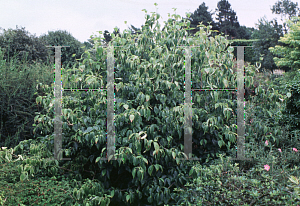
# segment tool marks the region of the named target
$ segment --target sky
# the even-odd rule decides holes
[[[182,17],[186,17],[186,12],[194,12],[204,1],[209,11],[214,12],[217,7],[218,0],[125,0],[69,0],[50,0],[46,1],[34,0],[0,0],[1,4],[0,9],[0,27],[6,30],[10,28],[15,29],[17,24],[19,28],[24,27],[32,35],[39,36],[45,34],[49,31],[66,30],[74,37],[81,42],[87,41],[91,35],[101,36],[98,31],[103,31],[107,30],[111,33],[116,26],[122,31],[129,28],[131,24],[138,28],[145,23],[145,15],[144,8],[151,16],[151,12],[156,12],[160,14],[162,18],[158,21],[163,29],[164,21],[168,20],[168,13],[173,14],[174,12],[172,8],[177,8],[176,13]],[[281,24],[280,15],[272,14],[271,7],[279,0],[229,0],[232,9],[236,12],[240,25],[256,28],[256,24],[260,18],[264,17],[269,21],[276,17]],[[154,2],[158,4],[156,8]],[[123,23],[127,20],[127,24]]]

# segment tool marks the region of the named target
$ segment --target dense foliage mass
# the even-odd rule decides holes
[[[35,102],[37,95],[37,90],[36,86],[37,82],[50,85],[53,80],[53,73],[49,72],[54,68],[52,66],[36,63],[35,65],[29,64],[21,64],[15,63],[19,60],[14,59],[9,62],[2,58],[4,55],[0,48],[0,90],[1,88],[0,97],[1,101],[0,102],[0,147],[13,147],[23,140],[30,139],[33,137],[33,128],[35,112],[42,110]],[[43,96],[43,93],[39,94]]]
[[[7,30],[3,29],[3,33],[0,36],[0,46],[4,52],[3,55],[4,59],[6,59],[8,63],[8,61],[14,57],[15,57],[16,63],[20,63],[26,61],[30,63],[41,61],[46,62],[48,53],[45,45],[44,42],[40,41],[40,39],[34,35],[30,35],[28,31],[25,31],[25,29],[23,26],[20,30],[16,25],[16,29],[9,29]]]
[[[84,51],[83,46],[83,44],[74,38],[71,34],[66,31],[63,31],[59,30],[54,32],[52,31],[48,31],[48,33],[43,35],[39,37],[40,41],[44,42],[45,45],[49,46],[70,46],[68,47],[62,47],[61,50],[61,62],[63,66],[63,67],[74,66],[76,62],[74,58],[74,56],[78,59]],[[55,49],[53,48],[48,48],[50,57],[54,57]],[[87,41],[86,43],[85,41],[84,46],[88,47],[90,46]]]
[[[299,130],[283,122],[289,117],[283,115],[286,110],[298,111],[298,93],[287,85],[298,87],[296,81],[300,76],[299,70],[294,70],[283,78],[265,80],[266,73],[262,78],[258,76],[257,69],[248,63],[245,67],[245,84],[252,95],[246,95],[245,109],[246,155],[255,159],[249,162],[228,159],[235,156],[236,132],[236,110],[237,102],[230,91],[215,91],[216,88],[236,88],[237,80],[233,51],[225,37],[219,36],[211,37],[211,27],[201,25],[194,37],[190,37],[187,32],[190,24],[189,20],[175,21],[169,18],[164,30],[160,30],[159,14],[148,15],[146,9],[146,22],[140,33],[133,35],[128,31],[112,35],[109,44],[114,47],[115,85],[115,155],[120,160],[111,160],[106,154],[106,118],[107,100],[105,91],[83,91],[63,92],[62,107],[64,157],[70,157],[72,161],[60,161],[47,159],[53,157],[54,139],[54,85],[38,82],[36,104],[44,108],[36,112],[34,128],[34,139],[21,141],[15,148],[1,148],[0,155],[1,170],[0,183],[0,204],[15,205],[44,205],[50,204],[73,205],[228,205],[236,204],[253,205],[294,205],[300,202],[299,179]],[[107,88],[107,58],[109,49],[101,46],[99,37],[94,37],[93,48],[85,52],[85,56],[80,63],[71,69],[67,67],[62,68],[63,88]],[[201,161],[183,161],[175,158],[183,158],[184,126],[185,58],[187,54],[184,46],[198,45],[191,48],[192,53],[191,64],[193,89],[211,89],[206,91],[192,91],[193,129],[193,156],[200,157]],[[172,15],[175,20],[179,20],[180,15]],[[3,187],[8,187],[8,191],[2,191]],[[99,160],[107,156],[108,160]]]
[[[64,144],[69,145],[65,155],[74,159],[61,166],[69,169],[73,169],[94,171],[95,178],[102,182],[104,191],[116,193],[111,201],[135,204],[146,202],[157,204],[163,202],[167,203],[172,196],[172,187],[184,185],[187,181],[185,174],[190,170],[186,162],[175,161],[175,157],[183,157],[184,116],[183,112],[184,92],[184,49],[175,46],[196,44],[201,47],[192,50],[193,54],[192,64],[193,72],[193,87],[200,88],[200,80],[196,76],[201,76],[204,83],[201,88],[235,88],[236,78],[232,69],[233,63],[232,47],[227,50],[228,43],[222,35],[215,38],[209,37],[210,32],[208,27],[206,33],[202,28],[198,34],[198,39],[187,38],[185,28],[190,23],[180,24],[169,20],[166,31],[160,31],[159,14],[146,15],[146,22],[141,34],[137,36],[138,40],[136,44],[129,33],[125,31],[119,36],[112,36],[111,45],[123,47],[115,47],[115,78],[122,81],[116,83],[116,103],[115,107],[116,141],[116,156],[124,159],[110,162],[99,161],[98,157],[106,157],[106,128],[105,119],[106,101],[105,92],[93,91],[83,92],[76,94],[64,95],[63,102],[63,122]],[[234,112],[235,103],[232,99],[230,92],[217,93],[212,91],[208,93],[195,93],[193,97],[195,101],[193,112],[194,131],[193,136],[194,147],[198,147],[193,153],[205,161],[209,156],[215,156],[223,145],[224,152],[235,142],[234,133],[235,129]],[[83,60],[83,64],[78,67],[83,73],[68,75],[75,70],[67,70],[63,77],[63,84],[67,87],[68,83],[78,82],[75,88],[79,88],[79,83],[83,83],[82,88],[96,88],[106,85],[106,50],[96,43],[94,48],[96,52],[95,56]],[[54,108],[52,96],[49,92],[47,96],[36,99],[50,109],[49,113],[39,115],[35,118],[39,123],[34,131],[38,134],[41,132],[49,148],[54,147],[49,141],[53,139],[53,125],[52,121]],[[87,173],[82,170],[79,176],[90,177]],[[249,87],[251,78],[246,81]],[[248,74],[252,71],[247,69]]]
[[[84,51],[82,48],[84,44],[88,48],[92,47],[91,43],[86,42],[82,44],[69,34],[62,31],[50,32],[38,38],[30,35],[24,28],[20,29],[19,28],[6,30],[0,36],[0,44],[1,48],[0,55],[0,72],[1,76],[0,95],[1,100],[0,105],[0,146],[13,147],[23,140],[29,139],[33,137],[34,122],[35,112],[39,112],[44,109],[35,103],[35,100],[38,95],[36,84],[41,83],[49,86],[53,80],[53,60],[54,54],[50,52],[55,48],[46,48],[47,45],[69,45],[70,49],[62,48],[62,63],[63,67],[68,67],[67,62],[71,67],[78,61],[71,57],[79,58]],[[43,95],[42,91],[39,95]]]

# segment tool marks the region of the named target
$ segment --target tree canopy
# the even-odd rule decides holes
[[[277,2],[271,7],[272,13],[279,14],[281,15],[281,21],[283,21],[283,16],[287,17],[288,15],[288,19],[291,20],[291,17],[296,16],[298,11],[299,13],[298,15],[300,16],[300,10],[298,7],[297,9],[298,3],[296,2],[297,3],[292,2],[289,0],[282,0]],[[288,32],[286,27],[286,23],[283,24],[285,34]]]
[[[83,48],[80,48],[84,45],[69,33],[66,31],[58,30],[56,31],[48,31],[48,34],[41,35],[40,38],[44,43],[46,45],[50,45],[55,46],[53,45],[62,46],[60,45],[67,46],[71,46],[69,47],[62,47],[61,50],[61,56],[62,54],[61,61],[62,64],[65,68],[67,65],[66,61],[67,62],[69,62],[71,67],[72,66],[76,63],[75,59],[79,59],[84,52]],[[49,52],[51,56],[54,56],[54,48],[49,48]],[[73,54],[75,54],[75,57],[76,58],[74,58]]]
[[[280,38],[279,42],[281,42],[285,44],[285,46],[277,45],[275,47],[270,47],[269,50],[273,53],[282,56],[281,58],[275,57],[274,56],[274,61],[277,66],[282,67],[288,67],[295,71],[300,68],[300,22],[298,21],[296,24],[292,22],[294,21],[289,20],[288,19],[287,24],[291,31]],[[299,17],[293,17],[292,20],[298,20],[300,19]]]
[[[38,37],[35,37],[35,35],[31,35],[28,31],[25,30],[25,27],[18,28],[16,25],[16,29],[10,29],[6,30],[2,28],[3,32],[0,36],[0,46],[4,52],[4,59],[8,62],[11,57],[15,56],[16,60],[17,61],[21,61],[25,60],[27,54],[27,61],[31,63],[34,61],[46,61],[47,55],[47,49],[43,43]]]
[[[273,60],[273,56],[268,49],[268,48],[273,47],[278,43],[279,38],[283,36],[282,27],[283,26],[278,24],[276,19],[269,21],[265,18],[265,17],[258,20],[260,21],[256,24],[259,30],[255,30],[252,36],[253,39],[257,39],[259,40],[253,43],[255,57],[254,57],[258,62],[262,57],[261,62],[261,67],[272,71],[276,69],[277,69],[277,67],[274,62]]]
[[[199,29],[196,29],[198,25],[202,22],[202,24],[206,26],[211,25],[212,25],[212,29],[215,30],[217,29],[216,23],[214,21],[212,17],[212,13],[208,11],[208,7],[206,6],[204,2],[194,11],[195,12],[191,14],[190,18],[191,22],[190,27],[194,29],[192,30],[190,30],[189,33],[190,35],[194,35]]]
[[[225,35],[229,35],[229,38],[238,36],[237,35],[237,30],[240,26],[238,21],[237,18],[236,13],[233,9],[232,11],[231,4],[226,0],[222,0],[218,2],[216,12],[217,10],[217,15],[216,19],[217,21],[217,25],[219,29],[219,31],[224,33]]]

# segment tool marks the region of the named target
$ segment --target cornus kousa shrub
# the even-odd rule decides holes
[[[201,25],[195,38],[189,37],[187,31],[190,24],[189,20],[178,21],[179,15],[172,15],[176,20],[169,19],[162,31],[158,22],[160,15],[156,13],[148,14],[145,9],[146,16],[145,25],[140,34],[133,36],[129,30],[115,36],[113,33],[110,45],[114,46],[115,88],[115,157],[121,159],[112,161],[106,154],[106,118],[107,100],[105,91],[87,91],[63,92],[62,106],[63,136],[64,157],[70,157],[72,161],[52,161],[41,158],[24,164],[32,165],[36,168],[42,168],[47,175],[56,175],[62,172],[70,178],[75,178],[79,180],[86,180],[86,184],[74,188],[73,194],[78,203],[122,205],[152,205],[175,204],[181,199],[174,191],[175,187],[181,188],[194,177],[188,175],[193,162],[175,159],[185,158],[184,149],[184,132],[185,54],[185,48],[180,46],[198,45],[200,47],[191,47],[192,55],[191,61],[192,79],[192,89],[236,88],[236,73],[232,70],[233,62],[233,48],[228,46],[226,38],[222,36],[210,37],[212,28]],[[231,91],[192,91],[193,131],[192,137],[193,145],[193,156],[201,158],[201,163],[205,164],[219,153],[223,153],[234,146],[236,141],[236,100],[232,100]],[[87,56],[79,66],[66,71],[62,70],[62,80],[64,87],[75,83],[75,88],[106,88],[107,82],[107,63],[108,49],[100,45],[101,37],[95,37],[94,53],[87,51]],[[45,107],[45,113],[39,113],[36,117],[37,124],[35,130],[38,137],[45,146],[45,150],[53,151],[54,145],[54,103],[53,88],[41,85],[47,95],[38,97],[36,101]],[[255,68],[251,65],[246,68],[246,87],[251,84]],[[21,151],[25,148],[16,147],[16,154]],[[22,179],[31,177],[23,174]],[[100,158],[109,158],[101,161]]]

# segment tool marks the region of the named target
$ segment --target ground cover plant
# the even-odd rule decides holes
[[[279,79],[279,84],[275,84],[273,80],[266,84],[265,79],[256,79],[257,69],[251,65],[246,66],[246,86],[254,90],[253,84],[258,82],[254,95],[249,97],[246,106],[246,141],[247,155],[254,158],[253,162],[236,161],[232,165],[227,157],[234,157],[236,125],[236,100],[232,99],[231,92],[218,92],[210,91],[201,93],[193,92],[193,154],[203,160],[199,161],[178,161],[176,157],[183,157],[184,116],[183,112],[184,92],[184,49],[179,49],[176,45],[200,45],[200,48],[193,48],[191,61],[193,88],[209,88],[236,87],[236,75],[233,70],[233,48],[229,47],[227,40],[223,36],[210,37],[210,27],[200,28],[196,38],[185,37],[189,22],[179,23],[169,18],[165,31],[161,31],[157,20],[160,16],[154,12],[151,16],[146,13],[146,22],[141,34],[133,38],[127,31],[117,36],[112,35],[111,45],[124,47],[114,48],[116,89],[115,119],[116,127],[116,156],[124,159],[116,161],[99,161],[99,157],[106,157],[105,92],[85,92],[70,94],[64,92],[63,101],[63,128],[65,152],[64,157],[71,157],[72,161],[53,161],[45,159],[53,156],[54,141],[53,132],[54,109],[53,86],[39,83],[37,87],[44,93],[36,98],[36,103],[43,106],[44,110],[36,113],[35,138],[23,141],[13,148],[2,148],[0,152],[1,173],[0,186],[2,195],[0,203],[4,205],[165,205],[236,205],[294,205],[299,202],[299,171],[299,132],[281,124],[284,120],[282,114],[290,97],[295,96],[287,85],[291,77],[295,80],[300,77],[298,70]],[[78,68],[63,68],[63,84],[78,82],[76,87],[101,87],[106,85],[107,49],[100,47],[100,37],[95,37],[95,55],[89,52]],[[280,81],[287,83],[282,87]],[[181,17],[177,15],[172,16],[176,19]]]

